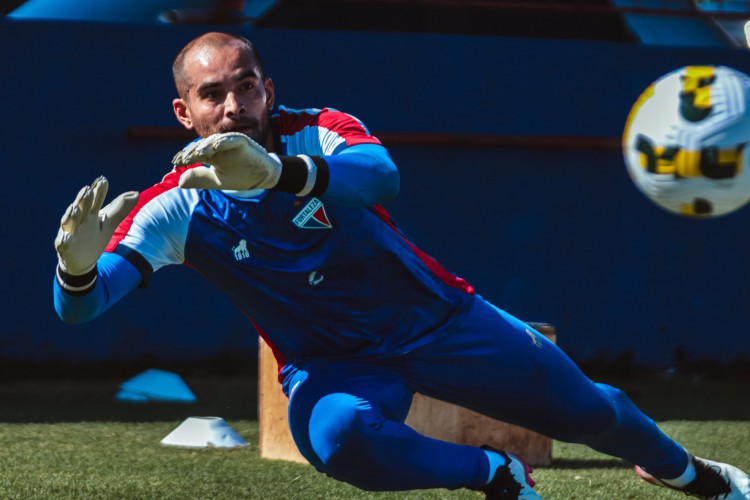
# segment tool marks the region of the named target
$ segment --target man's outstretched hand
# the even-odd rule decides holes
[[[244,134],[235,132],[227,133],[215,134],[192,143],[187,146],[174,157],[173,162],[175,166],[181,166],[202,163],[211,167],[204,166],[192,168],[183,173],[179,181],[180,188],[189,188],[232,190],[271,189],[277,184],[281,174],[281,163],[275,155],[269,155],[264,148]]]
[[[54,243],[58,255],[60,270],[71,275],[82,275],[92,270],[106,247],[118,225],[137,204],[139,192],[127,192],[120,195],[107,205],[102,208],[108,189],[108,180],[104,177],[99,177],[92,184],[81,189],[74,201],[65,212],[60,222],[60,228]]]

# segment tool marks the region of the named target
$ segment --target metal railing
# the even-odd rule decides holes
[[[555,1],[533,0],[529,1],[507,0],[358,0],[363,3],[391,5],[438,7],[461,7],[496,10],[537,11],[556,12],[607,13],[615,12],[630,13],[646,13],[656,15],[689,15],[702,16],[707,15],[731,17],[744,17],[750,14],[750,0],[609,0],[609,6],[603,2],[587,1],[583,0]]]
[[[711,15],[733,17],[743,17],[750,14],[750,0],[609,0],[615,10],[622,12],[629,12],[650,13],[658,15],[692,14],[697,15]]]

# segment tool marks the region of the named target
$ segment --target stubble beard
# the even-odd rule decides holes
[[[262,146],[265,147],[268,131],[268,116],[266,115],[261,120],[250,117],[241,117],[237,119],[216,124],[202,123],[194,123],[195,130],[200,137],[207,137],[213,134],[231,132],[238,132],[243,133]]]

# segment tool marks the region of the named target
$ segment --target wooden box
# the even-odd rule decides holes
[[[523,428],[498,421],[464,408],[416,393],[405,423],[420,433],[435,438],[455,443],[477,446],[486,444],[498,449],[510,451],[522,455],[531,465],[545,465],[551,463],[552,447],[551,439]],[[261,339],[259,349],[259,448],[261,457],[307,463],[295,446],[288,427],[287,412],[287,400],[277,379],[277,364],[269,347]],[[536,330],[554,342],[556,338],[554,326],[548,324],[532,323]]]

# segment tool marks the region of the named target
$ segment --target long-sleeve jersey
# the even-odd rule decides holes
[[[69,322],[89,320],[102,312],[124,294],[149,280],[152,273],[167,265],[182,264],[191,267],[222,290],[252,322],[272,348],[280,365],[309,357],[406,352],[428,341],[437,329],[467,307],[473,292],[471,285],[447,271],[405,237],[381,205],[375,205],[396,169],[385,150],[356,117],[331,109],[282,110],[272,117],[282,155],[321,155],[329,165],[330,180],[327,192],[318,199],[274,191],[233,192],[179,188],[178,179],[187,167],[176,167],[158,183],[142,192],[137,206],[118,228],[98,264],[98,281],[93,291],[81,297],[70,295],[55,282],[55,303],[59,314]]]

